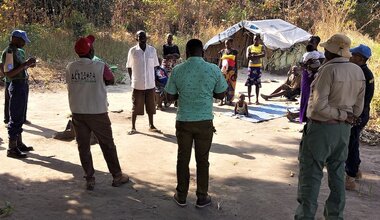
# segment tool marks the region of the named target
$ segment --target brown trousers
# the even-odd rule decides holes
[[[90,150],[90,144],[91,130],[97,138],[102,151],[109,170],[113,177],[119,177],[121,174],[121,170],[117,154],[116,146],[115,146],[112,133],[111,122],[108,116],[108,113],[98,114],[77,114],[73,113],[72,118],[74,128],[78,145],[79,154],[82,166],[84,170],[86,179],[91,179],[94,175],[94,170],[91,151]]]
[[[181,200],[186,199],[189,187],[189,182],[190,176],[189,169],[189,165],[193,143],[194,141],[195,156],[197,169],[196,173],[197,177],[197,185],[196,196],[202,198],[208,195],[209,167],[209,153],[213,136],[214,128],[212,120],[208,120],[204,121],[187,122],[177,121],[176,124],[176,133],[178,145],[177,166],[177,186],[176,190],[178,196]]]

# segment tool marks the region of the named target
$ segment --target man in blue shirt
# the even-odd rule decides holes
[[[201,208],[211,204],[211,198],[208,194],[209,164],[208,160],[213,134],[215,131],[213,124],[213,98],[220,99],[224,97],[227,88],[227,84],[218,66],[204,61],[203,56],[203,46],[201,41],[197,39],[193,39],[187,42],[186,49],[187,60],[183,63],[176,66],[173,70],[165,89],[169,101],[174,101],[178,99],[178,105],[176,121],[176,133],[178,145],[177,168],[177,185],[174,199],[177,204],[182,207],[186,206],[186,199],[189,187],[189,180],[190,176],[189,169],[189,164],[191,156],[191,152],[193,141],[195,146],[195,154],[197,166],[197,188],[196,192],[197,196],[196,207]]]
[[[367,65],[367,61],[371,56],[371,50],[367,45],[360,44],[359,46],[351,49],[352,56],[350,59],[351,62],[356,64],[360,66],[363,71],[366,81],[366,86],[364,100],[364,106],[363,111],[360,116],[360,124],[355,125],[351,128],[350,141],[348,147],[348,156],[345,167],[346,173],[346,184],[345,186],[347,190],[354,190],[356,187],[355,179],[359,179],[362,178],[362,174],[359,168],[360,163],[361,163],[359,151],[359,141],[360,133],[366,125],[369,120],[370,112],[370,104],[374,94],[375,85],[374,84],[374,78],[373,74]]]

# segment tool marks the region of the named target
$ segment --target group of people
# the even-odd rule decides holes
[[[345,204],[345,189],[350,190],[355,189],[355,179],[361,179],[359,151],[359,133],[368,121],[370,104],[374,90],[374,78],[366,63],[372,53],[368,46],[362,45],[350,49],[352,40],[343,34],[336,34],[320,45],[325,51],[323,55],[316,50],[321,38],[314,36],[310,39],[304,59],[307,67],[303,69],[302,78],[303,84],[301,94],[301,102],[300,121],[306,121],[299,151],[299,164],[300,168],[297,200],[299,205],[296,211],[295,219],[313,219],[318,206],[317,200],[323,175],[323,169],[326,165],[328,176],[330,194],[325,204],[324,214],[327,219],[343,219],[343,212]]]
[[[219,58],[219,66],[227,82],[228,86],[227,92],[225,97],[221,101],[219,105],[225,105],[223,104],[233,105],[233,101],[235,96],[235,91],[238,74],[238,51],[232,47],[233,45],[233,40],[234,39],[230,38],[225,41],[225,48],[219,51],[220,60]],[[261,80],[262,58],[266,56],[266,51],[265,47],[262,43],[260,35],[255,35],[252,45],[248,46],[246,52],[246,56],[249,61],[248,66],[249,71],[247,79],[245,85],[248,89],[248,104],[251,104],[251,98],[252,86],[255,85],[256,97],[256,104],[260,104],[259,101],[259,93],[261,86]]]
[[[299,204],[294,219],[313,219],[317,208],[317,200],[323,174],[323,167],[327,167],[331,192],[326,202],[324,214],[328,219],[333,218],[342,219],[345,202],[345,185],[354,188],[355,178],[361,178],[359,152],[359,134],[369,119],[369,105],[373,95],[374,85],[373,76],[366,63],[372,52],[365,44],[351,49],[351,40],[343,34],[336,34],[320,45],[325,49],[324,55],[316,50],[320,39],[314,35],[310,40],[303,58],[302,81],[307,80],[309,84],[308,89],[302,91],[306,103],[304,111],[301,107],[300,117],[306,122],[299,151],[299,180],[297,200]],[[213,99],[219,99],[228,104],[233,100],[237,69],[237,52],[231,48],[232,39],[226,40],[226,48],[222,53],[220,66],[206,62],[203,58],[203,43],[197,39],[190,39],[186,45],[186,60],[172,68],[164,89],[167,101],[178,103],[175,127],[178,147],[176,172],[177,176],[177,186],[173,199],[181,207],[186,206],[190,180],[189,165],[193,143],[197,167],[197,197],[196,206],[200,208],[211,205],[211,198],[208,194],[209,166],[209,153],[215,131],[213,124]],[[79,59],[67,65],[66,79],[69,102],[81,162],[85,175],[87,190],[93,190],[95,186],[94,168],[90,148],[90,137],[92,131],[97,138],[109,170],[113,177],[112,185],[116,187],[129,182],[129,176],[122,172],[118,159],[116,147],[113,138],[111,124],[107,111],[108,104],[106,86],[114,83],[113,73],[105,63],[94,59],[94,35],[78,38],[74,48]],[[10,98],[10,121],[8,126],[9,142],[8,156],[18,158],[26,157],[24,151],[31,150],[22,143],[21,134],[25,117],[27,69],[36,65],[36,60],[32,58],[26,60],[18,50],[30,42],[24,31],[17,30],[12,33],[10,45],[4,51],[2,57],[2,70],[10,82],[9,94]],[[156,111],[155,99],[156,71],[160,65],[155,48],[147,44],[147,34],[143,31],[138,31],[135,36],[137,44],[129,50],[126,65],[131,80],[132,94],[132,129],[128,132],[131,136],[137,132],[135,124],[138,115],[144,115],[144,106],[149,118],[149,131],[154,132],[161,132],[154,126],[153,117]],[[260,43],[260,37],[256,35],[254,44],[247,49],[250,73],[246,84],[249,90],[248,97],[250,101],[251,85],[256,85],[256,103],[260,87],[261,59],[265,54],[264,46]],[[168,55],[163,58],[179,57],[179,50],[172,45],[172,35],[168,35],[168,44],[163,47]],[[245,96],[241,94],[234,110],[248,115],[244,101]],[[292,68],[293,77],[298,77],[299,68]],[[282,85],[275,94],[287,89]]]

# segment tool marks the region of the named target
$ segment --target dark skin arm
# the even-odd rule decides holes
[[[105,83],[106,86],[110,85],[114,85],[115,81],[114,79],[110,80],[105,80],[104,79]]]
[[[11,71],[5,73],[6,76],[11,78],[15,76],[25,69],[31,67],[35,66],[36,62],[36,59],[34,58],[29,58],[26,62],[22,63],[19,67],[16,68],[11,70]]]
[[[127,68],[127,71],[131,80],[132,77],[132,69],[131,68]]]
[[[220,69],[222,66],[222,58],[221,60],[223,50],[222,50],[217,54],[219,55],[218,66]]]
[[[4,73],[3,69],[3,65],[4,64],[0,63],[0,77],[4,77],[5,76]]]
[[[179,95],[177,94],[173,95],[168,93],[166,93],[167,100],[170,102],[174,102],[174,101],[178,100]]]
[[[247,116],[249,116],[248,110],[248,107],[246,103],[244,103],[245,109],[245,116],[249,117]]]
[[[227,92],[224,92],[220,93],[213,93],[213,98],[218,99],[223,99],[225,97],[225,93]]]
[[[237,113],[238,101],[235,105],[234,112],[235,116]]]
[[[115,81],[114,76],[113,78],[108,80],[104,79],[105,84],[106,86],[110,85],[114,85],[115,83]],[[108,66],[106,64],[106,68],[109,69],[110,72],[112,73]]]

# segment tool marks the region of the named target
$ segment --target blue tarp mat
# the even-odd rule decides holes
[[[276,104],[262,104],[260,105],[252,106],[248,106],[249,117],[247,117],[243,115],[234,115],[234,111],[223,113],[223,115],[224,115],[237,118],[243,120],[256,123],[282,117],[286,115],[287,111],[287,109],[291,109],[295,107],[290,105]]]

